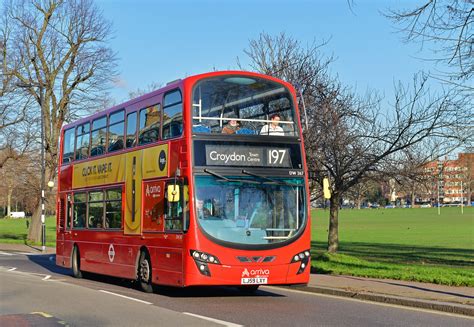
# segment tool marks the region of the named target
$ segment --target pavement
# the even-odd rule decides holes
[[[407,306],[431,310],[441,311],[450,313],[474,316],[474,287],[462,287],[448,286],[429,283],[413,282],[396,280],[368,278],[352,276],[336,275],[311,274],[310,281],[307,286],[295,287],[305,291],[330,295],[348,297],[356,299],[379,302],[389,304]]]
[[[398,280],[366,278],[361,277],[338,275],[333,275],[311,274],[309,282],[307,286],[296,286],[290,288],[309,292],[344,297],[369,301],[381,302],[387,304],[407,306],[430,310],[434,310],[463,315],[474,316],[474,287],[457,287],[426,283],[402,281]],[[26,253],[42,253],[41,246],[35,247],[22,244],[0,244],[0,251],[10,251]],[[54,254],[56,249],[51,247],[46,247],[45,254]]]

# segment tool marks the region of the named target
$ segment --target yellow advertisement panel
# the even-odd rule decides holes
[[[122,182],[124,181],[125,165],[125,158],[122,154],[110,157],[98,159],[74,165],[72,185],[74,189],[78,188],[82,188]]]
[[[168,174],[168,145],[166,144],[118,155],[77,164],[73,167],[73,189],[90,187],[125,182],[125,192],[126,196],[125,200],[124,234],[140,234],[142,227],[141,219],[142,205],[142,183],[143,179],[149,179],[159,177],[166,177]]]
[[[143,150],[143,179],[146,179],[158,177],[163,177],[167,176],[168,170],[168,145],[167,144],[159,146],[148,148]]]
[[[138,151],[131,152],[126,154],[126,204],[124,234],[140,234],[142,225],[141,223],[142,203],[142,180],[145,179],[167,176],[168,170],[168,144],[149,148]]]

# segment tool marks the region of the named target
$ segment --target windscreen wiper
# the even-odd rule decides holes
[[[263,179],[275,184],[281,185],[285,185],[295,187],[303,186],[302,185],[291,183],[290,183],[283,181],[276,180],[268,177],[257,174],[255,174],[245,170],[242,170],[242,173],[247,175]]]
[[[231,181],[228,178],[208,169],[204,169],[204,173],[205,172],[209,174],[224,180],[227,181]]]
[[[241,179],[230,179],[217,173],[213,171],[208,169],[204,169],[204,173],[205,172],[218,178],[220,179],[218,180],[223,180],[227,182],[237,182],[253,184],[259,184],[257,181]]]

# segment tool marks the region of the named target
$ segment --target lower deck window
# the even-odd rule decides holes
[[[87,205],[86,198],[86,193],[76,193],[74,194],[73,215],[73,227],[76,228],[85,228],[86,222]]]
[[[79,192],[74,194],[73,213],[73,228],[85,228],[96,229],[121,229],[123,225],[122,222],[122,188],[112,188],[114,189],[97,190],[86,192]]]

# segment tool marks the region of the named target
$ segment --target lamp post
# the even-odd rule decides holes
[[[41,115],[41,188],[41,228],[42,252],[45,252],[46,248],[45,244],[46,242],[45,216],[45,153],[44,148],[45,150],[44,141],[44,124],[43,107],[42,109],[43,101],[43,94],[41,88],[39,90],[40,117]]]

